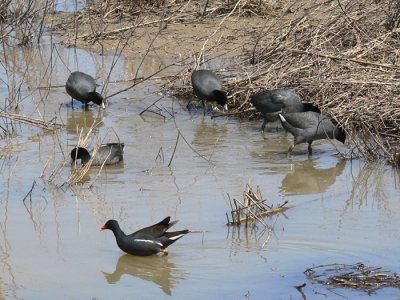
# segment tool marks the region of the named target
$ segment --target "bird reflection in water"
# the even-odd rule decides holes
[[[173,288],[177,285],[178,281],[184,279],[184,273],[178,270],[173,263],[168,262],[168,256],[156,256],[140,257],[126,254],[119,257],[114,273],[109,273],[103,272],[106,279],[109,284],[113,284],[119,281],[122,275],[129,275],[137,277],[141,279],[153,282],[161,288],[166,295],[171,295]]]
[[[98,112],[86,110],[67,110],[67,116],[66,129],[69,134],[77,134],[77,128],[83,129],[85,135],[94,124],[95,128],[99,128],[104,125],[103,120],[103,116],[96,116]]]
[[[282,182],[281,190],[284,194],[295,195],[315,194],[325,192],[329,187],[335,183],[336,177],[342,174],[345,166],[345,160],[339,158],[335,166],[328,168],[317,168],[318,159],[308,158],[309,159],[293,164],[293,171],[285,176]]]
[[[209,120],[202,120],[195,129],[194,135],[192,143],[195,146],[204,151],[207,150],[215,150],[216,145],[223,139],[224,139],[228,131],[226,126],[219,124],[215,122],[209,122]]]

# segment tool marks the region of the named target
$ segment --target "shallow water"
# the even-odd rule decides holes
[[[307,283],[303,291],[307,299],[337,299],[340,295],[353,299],[393,299],[400,296],[399,289],[381,289],[368,296],[365,292],[346,289],[329,289],[309,281],[303,273],[307,268],[321,264],[361,262],[399,273],[398,249],[400,244],[398,211],[400,207],[399,173],[385,164],[368,164],[360,160],[344,161],[338,157],[332,143],[315,142],[313,157],[308,158],[305,145],[297,146],[290,158],[285,153],[293,138],[271,125],[264,141],[259,131],[262,121],[203,117],[201,109],[191,114],[173,98],[163,95],[159,105],[165,118],[152,113],[138,114],[159,98],[161,81],[148,81],[131,90],[110,99],[110,104],[102,115],[94,106],[88,111],[71,107],[69,97],[62,88],[36,89],[40,87],[64,85],[70,70],[79,69],[95,76],[100,84],[106,77],[112,63],[113,56],[99,56],[77,49],[67,49],[55,43],[56,53],[50,40],[39,49],[3,50],[8,60],[2,62],[0,92],[3,99],[10,97],[10,86],[18,87],[18,113],[32,117],[50,119],[54,116],[66,126],[54,134],[28,125],[7,125],[13,136],[1,139],[0,234],[0,298],[15,299],[133,299],[302,299],[302,295],[293,287]],[[175,229],[188,228],[205,232],[189,234],[169,247],[169,256],[140,258],[124,254],[117,247],[111,232],[101,232],[100,227],[107,219],[116,218],[127,233],[159,221],[168,215],[180,220]],[[117,135],[125,144],[125,159],[123,163],[106,169],[98,176],[99,169],[92,168],[83,186],[61,187],[72,171],[67,162],[59,172],[54,172],[58,164],[69,161],[69,152],[76,144],[81,128],[86,133],[94,120],[103,120],[94,132],[91,144],[117,140]],[[256,231],[227,227],[225,214],[230,211],[228,197],[240,199],[249,180],[254,187],[259,186],[264,197],[274,205],[288,201],[292,207],[283,214],[266,220],[271,225],[275,223],[274,233],[268,243],[262,247],[267,237],[260,225]],[[131,79],[140,62],[121,58],[111,76],[112,81]],[[153,73],[160,63],[149,58],[138,76]],[[130,82],[108,84],[107,95],[129,86]],[[169,168],[178,132],[176,128],[201,157],[188,146],[181,137]],[[22,201],[34,183],[32,194]],[[343,145],[335,143],[339,150],[346,150]]]

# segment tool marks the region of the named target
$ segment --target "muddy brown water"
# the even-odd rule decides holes
[[[20,86],[19,114],[50,120],[55,115],[67,126],[54,134],[31,126],[15,124],[11,137],[1,139],[0,236],[0,299],[302,299],[302,295],[293,287],[306,283],[303,292],[307,299],[337,299],[342,296],[352,299],[393,299],[399,296],[399,289],[381,289],[370,295],[360,291],[344,289],[329,289],[308,281],[303,272],[309,267],[324,264],[361,262],[399,273],[400,221],[398,214],[400,204],[399,173],[383,163],[367,164],[361,160],[345,161],[338,157],[332,143],[315,142],[313,157],[308,157],[306,146],[296,147],[291,157],[287,157],[286,151],[292,141],[292,136],[270,125],[264,141],[259,131],[262,121],[203,117],[201,110],[190,113],[176,99],[164,94],[159,104],[166,119],[152,113],[139,116],[140,112],[160,97],[159,81],[149,81],[127,92],[110,99],[110,104],[102,115],[94,106],[88,111],[71,108],[69,98],[63,88],[41,89],[36,87],[64,84],[71,70],[79,69],[96,76],[99,83],[106,77],[112,62],[112,56],[100,56],[78,49],[67,49],[57,44],[57,56],[48,41],[40,50],[6,49],[7,61],[2,58],[0,93],[3,100],[11,96],[7,86]],[[69,176],[72,168],[66,163],[52,183],[50,177],[57,164],[66,161],[79,136],[76,126],[86,132],[95,119],[103,121],[95,131],[91,143],[116,140],[115,132],[125,144],[125,159],[123,163],[106,169],[98,176],[98,169],[91,170],[83,186],[59,187]],[[117,247],[111,231],[101,232],[100,227],[109,218],[117,219],[127,234],[156,222],[168,215],[180,220],[175,229],[189,228],[206,232],[189,234],[169,247],[169,256],[140,258],[124,254]],[[273,235],[266,246],[262,246],[267,237],[260,226],[256,231],[227,227],[225,213],[230,211],[228,196],[240,199],[249,179],[254,187],[259,186],[264,197],[274,205],[288,201],[293,207],[278,217]],[[122,80],[132,77],[140,61],[121,59],[113,71],[111,80]],[[177,127],[193,148],[204,157],[200,157],[180,139],[171,166],[167,166],[171,158],[177,136]],[[143,75],[152,72],[159,64],[150,58],[143,66]],[[109,94],[126,87],[128,82],[108,85]],[[23,200],[35,181],[31,197]],[[274,217],[266,220],[270,225],[276,221]],[[335,143],[339,150],[345,150],[345,146]],[[173,112],[174,121],[166,111]]]

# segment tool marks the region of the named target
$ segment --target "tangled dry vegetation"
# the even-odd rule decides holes
[[[54,5],[54,2],[49,0],[2,0],[0,3],[0,42],[22,46],[28,45],[32,43],[33,39],[39,41],[43,34],[45,28],[44,21],[45,16],[50,12]]]
[[[274,233],[276,223],[280,215],[285,213],[284,212],[292,206],[287,205],[288,201],[287,201],[274,207],[272,204],[268,204],[266,199],[263,199],[260,189],[258,185],[256,190],[252,188],[250,181],[246,186],[246,188],[243,194],[243,201],[234,198],[232,199],[228,196],[231,209],[230,216],[226,212],[227,222],[227,226],[239,226],[244,223],[246,230],[250,230],[255,232],[258,231],[257,235],[259,240],[266,233],[266,238],[262,245],[262,249],[267,244]],[[265,218],[276,216],[274,222],[270,225],[266,223]],[[261,229],[257,227],[260,225]]]
[[[357,263],[355,264],[336,264],[322,265],[310,268],[304,272],[311,281],[326,285],[332,287],[346,287],[365,291],[371,293],[382,287],[393,287],[400,288],[400,278],[398,274],[389,272],[384,270],[380,267],[376,268],[365,265],[361,263]]]
[[[251,227],[255,227],[258,221],[267,228],[268,226],[263,220],[264,217],[270,217],[276,214],[282,213],[286,211],[290,207],[285,205],[288,203],[287,201],[282,204],[277,205],[277,207],[267,204],[267,200],[262,198],[261,192],[258,185],[256,191],[252,188],[250,183],[246,185],[246,189],[243,194],[243,199],[242,201],[235,199],[229,199],[231,209],[230,218],[228,214],[226,214],[228,220],[227,225],[233,226],[234,225],[238,226],[243,223],[247,226]]]

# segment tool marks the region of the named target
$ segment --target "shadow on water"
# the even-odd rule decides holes
[[[143,280],[152,282],[158,286],[166,294],[170,296],[180,280],[184,280],[184,273],[178,270],[174,264],[168,261],[168,256],[146,257],[138,257],[126,254],[119,257],[113,273],[102,272],[109,284],[114,284],[118,282],[123,275],[127,275],[137,277]]]

